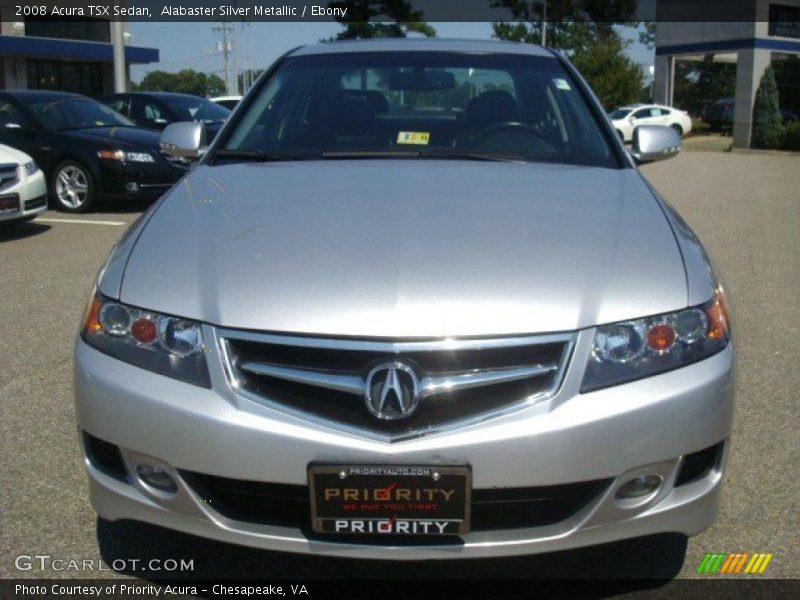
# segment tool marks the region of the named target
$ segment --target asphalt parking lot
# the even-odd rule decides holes
[[[0,231],[0,339],[3,351],[0,375],[0,527],[0,577],[115,577],[121,574],[107,570],[90,573],[15,568],[15,556],[42,554],[67,560],[101,559],[107,565],[119,558],[194,558],[194,571],[179,575],[202,577],[477,577],[691,577],[705,552],[771,552],[775,555],[763,577],[800,578],[800,483],[796,475],[800,457],[798,405],[800,313],[800,158],[796,156],[686,151],[675,159],[644,167],[644,173],[697,231],[724,277],[734,309],[734,335],[738,356],[738,399],[735,429],[721,511],[716,525],[693,539],[669,535],[571,552],[512,559],[459,563],[399,564],[345,561],[277,554],[210,542],[141,524],[99,522],[88,502],[85,478],[78,451],[71,386],[71,347],[95,274],[114,242],[143,209],[140,205],[103,207],[100,212],[78,216],[49,212],[32,223]],[[121,575],[152,578],[170,574],[128,569]]]

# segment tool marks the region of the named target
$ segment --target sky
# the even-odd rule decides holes
[[[216,23],[128,22],[128,29],[132,36],[130,45],[158,48],[160,52],[160,62],[144,65],[132,65],[131,78],[136,82],[141,81],[148,71],[161,70],[171,72],[189,68],[223,77],[223,59],[217,48],[217,40],[221,37],[211,29]],[[281,55],[292,48],[331,37],[342,29],[338,23],[316,22],[288,23],[255,22],[243,28],[240,24],[235,24],[239,59],[241,69],[247,66],[259,69],[266,68]],[[491,22],[460,22],[456,23],[433,23],[439,38],[469,38],[488,39],[492,37]],[[653,64],[653,53],[638,43],[638,35],[635,30],[629,29],[623,33],[633,41],[627,52],[633,60],[643,65],[646,77],[649,77],[648,65]]]

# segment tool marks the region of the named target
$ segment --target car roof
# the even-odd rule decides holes
[[[86,98],[79,94],[66,92],[43,90],[2,90],[0,93],[13,97],[30,101],[45,100],[53,100],[71,98]]]
[[[672,110],[679,110],[674,107],[665,105],[650,103],[641,103],[637,104],[629,105],[619,107],[615,110],[632,110],[646,108],[660,108]]]
[[[173,98],[187,98],[196,99],[202,97],[193,94],[172,92],[152,91],[136,91],[134,92],[128,92],[113,94],[110,96],[120,96],[124,95],[129,96],[146,96],[166,98],[172,97]]]
[[[554,54],[549,50],[537,45],[520,42],[514,42],[495,40],[423,38],[382,38],[376,39],[348,40],[316,43],[300,47],[289,53],[290,57],[327,54],[366,52],[440,51],[445,52],[474,52],[514,54],[554,58]]]

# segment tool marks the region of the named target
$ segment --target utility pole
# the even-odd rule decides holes
[[[232,39],[233,61],[233,78],[232,83],[233,91],[233,95],[239,95],[239,64],[236,40],[236,28],[234,24],[232,27]],[[230,90],[227,91],[230,95]]]
[[[233,26],[226,22],[222,22],[217,26],[212,27],[212,31],[215,33],[221,33],[222,37],[222,41],[218,43],[218,50],[223,54],[224,68],[224,80],[227,94],[230,94],[231,89],[229,71],[229,56],[231,53],[232,48],[230,43],[228,40],[228,32],[233,30]]]
[[[240,42],[241,46],[244,50],[243,61],[243,66],[242,89],[236,92],[243,95],[248,91],[252,84],[252,67],[251,63],[252,45],[252,38],[250,35],[250,21],[242,20],[240,24],[241,34]]]

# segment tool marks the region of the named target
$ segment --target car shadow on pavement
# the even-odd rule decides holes
[[[147,200],[122,199],[118,200],[105,200],[101,201],[94,207],[90,210],[88,214],[126,214],[139,213],[144,211],[157,201],[155,200]]]
[[[97,518],[97,536],[101,557],[106,564],[124,574],[154,581],[173,578],[188,579],[373,579],[611,579],[619,581],[612,588],[618,593],[658,587],[667,583],[679,574],[685,558],[688,538],[680,534],[662,534],[574,550],[520,557],[464,560],[382,561],[332,558],[266,551],[209,540],[134,521],[109,521]],[[166,564],[167,560],[193,560],[193,570],[168,572],[151,569]]]
[[[22,239],[43,233],[51,229],[51,226],[30,221],[22,223],[0,223],[0,243],[10,241]]]

